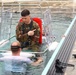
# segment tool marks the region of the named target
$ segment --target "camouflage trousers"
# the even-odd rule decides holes
[[[22,50],[23,48],[27,48],[27,49],[32,51],[35,52],[40,52],[40,45],[38,44],[32,44],[34,45],[30,44],[26,43],[27,42],[22,42],[21,44]]]

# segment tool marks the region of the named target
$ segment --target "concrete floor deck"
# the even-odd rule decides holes
[[[72,52],[70,56],[70,58],[68,63],[73,64],[75,65],[74,69],[73,67],[67,67],[66,71],[64,75],[76,75],[76,58],[74,58],[73,54],[76,54],[76,40],[72,51]]]

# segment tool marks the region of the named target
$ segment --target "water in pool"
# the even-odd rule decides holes
[[[64,14],[52,14],[51,18],[52,17],[51,24],[50,28],[51,27],[50,29],[52,29],[52,35],[56,38],[54,38],[57,42],[61,42],[60,41],[65,32],[69,26],[72,20],[73,19],[68,17]],[[30,68],[30,72],[29,75],[41,75],[42,72],[45,66],[46,56],[48,54],[44,54],[43,57],[44,58],[44,62],[41,63],[40,66],[34,67],[32,65],[32,68]],[[20,14],[16,13],[18,14],[14,13],[13,14],[14,16],[12,20],[11,31],[11,35],[9,36],[15,35],[15,29],[17,22],[18,24],[19,17],[16,17]],[[14,38],[11,39],[10,42],[2,47],[0,47],[0,50],[9,50],[10,48],[11,41],[12,42],[16,40],[15,36]],[[0,63],[0,75],[2,75],[2,71],[1,68],[2,70],[1,66],[2,68],[2,63]],[[4,37],[4,36],[3,35],[3,37]]]

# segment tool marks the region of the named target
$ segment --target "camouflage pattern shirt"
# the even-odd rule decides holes
[[[37,50],[38,49],[39,41],[40,33],[40,29],[38,25],[35,21],[31,21],[31,23],[30,24],[26,24],[23,22],[19,22],[17,26],[16,27],[16,39],[20,42],[25,42],[30,41],[30,46],[29,47],[33,48],[34,47],[35,49],[35,46]],[[35,30],[33,29],[37,29],[34,31],[34,35],[29,37],[27,33],[31,30]]]

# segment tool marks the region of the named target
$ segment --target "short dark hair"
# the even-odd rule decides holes
[[[11,45],[11,50],[14,54],[14,52],[18,52],[19,50],[20,47],[21,49],[21,44],[18,42],[13,42]]]
[[[13,52],[17,52],[19,48],[22,48],[19,46],[11,46],[11,51]]]
[[[30,11],[26,9],[25,9],[21,12],[21,16],[28,16],[30,13]]]

